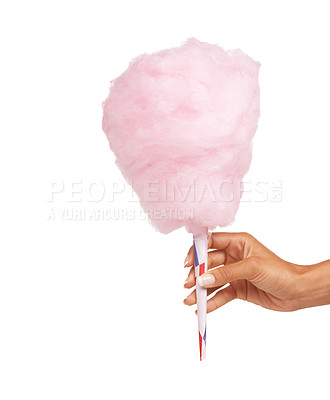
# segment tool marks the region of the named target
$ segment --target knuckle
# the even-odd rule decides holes
[[[243,239],[247,242],[251,242],[255,239],[254,238],[250,233],[246,232],[242,232],[241,235]]]
[[[208,252],[208,266],[214,265],[213,264],[215,260],[214,259],[214,253],[212,252]]]
[[[217,283],[223,284],[224,283],[229,282],[232,276],[232,272],[230,268],[224,267],[220,267],[215,270],[215,276]]]
[[[213,247],[213,237],[214,233],[211,232],[209,235],[208,240],[208,247],[209,249]]]
[[[219,307],[217,304],[216,300],[214,298],[210,298],[212,299],[209,299],[207,303],[208,303],[208,312],[211,312],[215,310]]]
[[[237,299],[238,297],[236,289],[231,285],[230,284],[229,288],[231,292],[231,298],[233,299]]]
[[[208,266],[211,267],[217,266],[224,263],[225,258],[225,254],[221,251],[210,251],[212,252],[208,252]]]
[[[224,291],[223,296],[222,294],[223,300],[224,303],[228,303],[232,298],[230,294],[226,291]]]

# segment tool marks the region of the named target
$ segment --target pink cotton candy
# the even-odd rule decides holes
[[[164,234],[184,226],[192,233],[202,228],[212,229],[218,226],[226,226],[233,221],[238,208],[242,189],[241,182],[250,165],[252,152],[252,140],[256,130],[259,116],[259,97],[258,74],[260,64],[239,50],[225,51],[219,46],[200,42],[195,39],[189,39],[181,47],[164,50],[151,55],[144,54],[134,59],[125,72],[112,82],[109,95],[104,104],[103,127],[120,169],[126,179],[133,187],[140,199],[141,205],[153,226]]]

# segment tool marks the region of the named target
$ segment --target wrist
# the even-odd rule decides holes
[[[300,283],[299,298],[299,308],[303,308],[312,307],[330,304],[330,259],[321,263],[309,266],[301,266],[301,271],[299,279]]]

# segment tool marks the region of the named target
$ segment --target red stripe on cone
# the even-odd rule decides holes
[[[202,275],[205,271],[205,263],[204,263],[200,265],[199,268],[199,275]]]

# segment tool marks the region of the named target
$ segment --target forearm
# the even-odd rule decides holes
[[[330,260],[325,261],[314,265],[303,267],[303,272],[301,275],[301,281],[300,308],[304,308],[325,305],[330,304]]]

